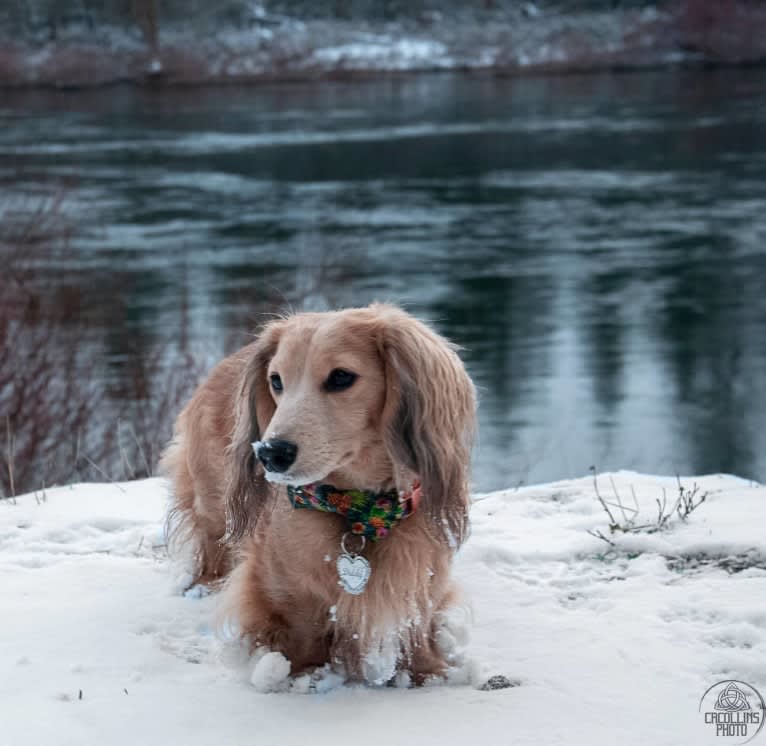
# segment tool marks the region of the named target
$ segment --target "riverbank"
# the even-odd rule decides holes
[[[268,12],[258,4],[240,8],[235,17],[193,12],[186,18],[151,16],[131,19],[93,16],[83,12],[60,17],[45,15],[36,21],[3,26],[0,20],[0,87],[45,86],[63,88],[89,87],[121,82],[174,85],[330,79],[439,70],[457,70],[509,75],[654,68],[667,66],[750,65],[766,61],[766,8],[744,0],[724,4],[693,0],[656,4],[629,4],[606,11],[589,9],[588,4],[532,3],[487,3],[471,12],[426,10],[387,18],[345,18]]]

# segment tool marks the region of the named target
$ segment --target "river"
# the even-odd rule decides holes
[[[115,87],[83,92],[0,93],[0,187],[7,204],[24,204],[58,188],[70,227],[66,254],[38,262],[38,272],[48,293],[77,289],[79,315],[101,338],[90,375],[107,379],[115,397],[132,359],[182,332],[214,358],[244,342],[264,312],[286,307],[320,309],[385,300],[401,303],[459,344],[480,393],[480,432],[475,462],[475,488],[485,490],[620,468],[656,473],[730,472],[754,479],[766,478],[766,75],[756,70],[678,71],[529,78],[416,75],[365,81],[183,89]]]

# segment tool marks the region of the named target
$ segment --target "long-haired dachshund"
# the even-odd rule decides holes
[[[225,611],[252,650],[262,647],[285,655],[294,676],[330,664],[352,679],[383,683],[402,670],[416,683],[445,674],[449,662],[438,637],[446,613],[457,601],[450,575],[451,559],[467,533],[469,456],[475,423],[475,389],[452,345],[425,325],[395,306],[377,304],[364,308],[322,313],[301,313],[269,322],[254,342],[221,362],[199,388],[177,419],[174,438],[162,459],[175,491],[170,522],[173,542],[194,550],[193,583],[212,585],[225,580]]]

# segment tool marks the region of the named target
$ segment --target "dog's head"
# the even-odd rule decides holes
[[[452,345],[416,319],[394,306],[374,305],[367,308],[325,313],[298,314],[269,323],[259,335],[244,373],[235,430],[230,451],[232,476],[227,489],[229,536],[235,540],[253,526],[268,490],[265,481],[297,485],[326,480],[340,487],[375,489],[393,485],[404,490],[419,478],[423,490],[422,510],[429,510],[457,543],[465,536],[470,450],[475,421],[475,389]]]

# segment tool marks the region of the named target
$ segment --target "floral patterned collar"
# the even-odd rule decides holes
[[[421,496],[420,482],[415,482],[410,490],[399,492],[395,489],[385,492],[348,489],[337,489],[331,485],[314,483],[297,487],[287,486],[288,497],[294,508],[306,508],[335,513],[346,517],[351,533],[373,541],[388,536],[391,528],[415,511]]]

